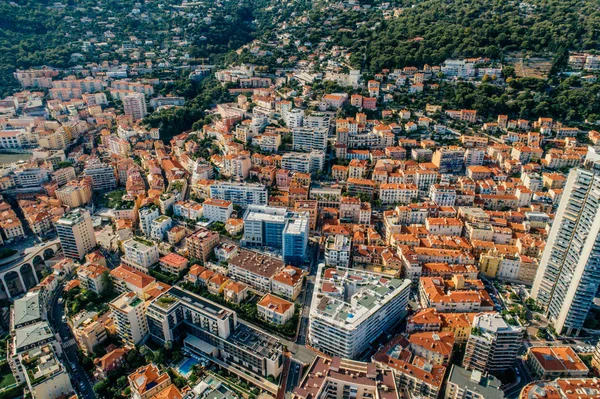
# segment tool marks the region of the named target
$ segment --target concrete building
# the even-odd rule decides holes
[[[20,357],[20,364],[23,369],[23,373],[32,398],[37,399],[56,399],[67,395],[73,392],[73,388],[70,381],[69,375],[62,363],[58,359],[51,345],[46,345],[41,347],[33,348],[24,353]]]
[[[301,213],[289,212],[286,216],[286,223],[283,231],[282,244],[282,249],[283,259],[285,263],[296,265],[302,265],[307,260],[308,254],[309,222],[309,214],[306,212]]]
[[[65,257],[80,260],[97,245],[96,239],[89,211],[85,209],[78,208],[60,218],[56,223],[56,229]]]
[[[289,171],[312,174],[323,170],[325,159],[325,153],[321,150],[313,150],[309,153],[293,152],[288,152],[282,155],[282,168]]]
[[[439,173],[458,173],[462,171],[464,166],[464,161],[465,149],[461,147],[451,146],[449,147],[442,147],[436,150],[433,154],[432,163],[439,168]]]
[[[532,289],[531,295],[543,309],[559,334],[578,335],[582,328],[600,283],[600,270],[596,261],[600,256],[600,164],[592,163],[589,169],[581,168],[571,170],[544,250]]]
[[[283,232],[286,222],[286,216],[289,212],[284,208],[279,208],[275,207],[251,205],[246,210],[243,217],[244,221],[244,235],[241,244],[247,247],[269,247],[282,249],[282,242]]]
[[[297,127],[292,129],[293,145],[293,150],[298,151],[309,152],[315,150],[325,151],[327,147],[328,128],[319,128]]]
[[[380,274],[350,269],[324,269],[325,265],[320,263],[315,284],[315,290],[310,309],[308,342],[314,348],[330,356],[339,356],[352,359],[361,355],[374,340],[405,316],[410,290],[410,281],[393,278],[383,278]]]
[[[261,319],[273,324],[279,325],[283,325],[293,317],[294,313],[294,303],[285,300],[271,294],[267,294],[257,303],[258,317]]]
[[[347,236],[340,234],[328,236],[325,245],[325,263],[327,266],[340,267],[349,267],[350,263],[351,247],[351,240]]]
[[[214,249],[220,242],[220,238],[219,234],[207,229],[202,228],[186,238],[187,247],[189,256],[201,260],[202,262],[206,262]]]
[[[231,201],[234,205],[238,205],[245,209],[249,205],[266,205],[268,202],[268,192],[265,186],[261,184],[242,183],[230,182],[218,182],[210,185],[210,198]]]
[[[264,378],[270,375],[276,378],[280,375],[283,365],[282,345],[279,340],[267,334],[237,322],[237,314],[233,311],[178,287],[174,287],[150,303],[147,313],[151,338],[160,343],[171,342],[183,339],[185,352],[195,356],[209,357],[241,378],[256,376]],[[264,385],[276,394],[277,386]]]
[[[167,232],[171,229],[172,225],[172,219],[166,215],[162,215],[152,221],[151,226],[150,233],[150,237],[154,240],[159,241],[163,241],[166,236]]]
[[[298,386],[294,388],[292,399],[342,399],[346,397],[356,399],[397,399],[401,397],[397,390],[393,372],[387,368],[379,368],[373,363],[369,363],[354,361],[337,357],[330,359],[321,356],[317,356],[310,366],[308,371],[300,381]]]
[[[523,331],[521,327],[508,325],[501,315],[497,313],[482,313],[474,318],[473,325],[473,329],[467,343],[463,360],[463,367],[469,370],[475,370],[485,373],[497,373],[513,366],[517,359],[518,352],[521,346]]]
[[[124,256],[121,259],[123,263],[143,272],[147,272],[150,267],[159,262],[159,253],[156,244],[148,240],[141,237],[135,237],[124,242],[123,243]]]
[[[229,259],[229,275],[233,280],[243,282],[263,292],[271,292],[272,286],[272,280],[276,273],[284,267],[284,263],[280,259],[264,255],[257,252],[240,249],[237,255]]]
[[[144,301],[138,297],[134,292],[125,292],[118,297],[109,304],[116,327],[119,338],[125,343],[132,346],[136,345],[144,340],[149,331]]]
[[[57,199],[61,200],[63,204],[68,206],[71,209],[80,207],[90,203],[92,197],[92,193],[90,189],[87,185],[83,184],[78,184],[76,185],[67,185],[55,191]]]
[[[151,231],[152,221],[158,218],[160,215],[158,207],[154,205],[151,205],[140,208],[138,211],[139,222],[139,226],[145,236],[150,237]]]
[[[210,198],[204,201],[202,205],[203,209],[203,216],[207,219],[225,224],[230,217],[233,211],[233,205],[231,201],[214,199]]]
[[[528,368],[537,379],[546,380],[551,380],[557,378],[582,378],[588,376],[589,370],[585,364],[570,346],[555,346],[551,347],[530,347],[527,352],[526,361]]]
[[[140,93],[132,93],[127,95],[122,99],[123,103],[124,111],[125,115],[132,116],[134,120],[143,119],[147,114],[147,110],[145,98],[144,94]]]
[[[470,371],[454,364],[450,371],[446,388],[444,399],[504,399],[504,393],[500,388],[501,382],[495,377],[491,375],[484,375],[479,371]]]
[[[84,175],[92,178],[92,187],[94,191],[111,191],[117,188],[117,182],[114,169],[110,166],[103,163],[99,161],[89,161],[86,165],[84,171]]]
[[[129,385],[133,399],[148,399],[154,397],[171,384],[171,380],[169,374],[165,372],[161,372],[157,366],[152,363],[139,368],[133,373],[128,376]]]

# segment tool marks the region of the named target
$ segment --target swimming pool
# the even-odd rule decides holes
[[[183,376],[183,377],[188,378],[192,371],[192,369],[194,365],[199,363],[197,359],[192,358],[188,358],[183,360],[177,368],[178,373]]]

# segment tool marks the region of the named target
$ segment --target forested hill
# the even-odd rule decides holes
[[[156,0],[149,2],[137,0],[18,0],[4,1],[0,2],[0,96],[6,95],[17,86],[12,74],[15,69],[45,66],[63,68],[89,62],[114,61],[131,62],[127,52],[120,49],[134,42],[155,44],[142,51],[180,50],[195,58],[209,58],[212,63],[226,53],[237,49],[288,18],[299,7],[310,7],[306,0],[281,2],[277,0],[220,0],[200,2],[193,2],[193,6],[182,7],[182,0]],[[104,47],[93,46],[84,52],[83,45],[87,43],[103,43]],[[83,55],[74,59],[72,54]]]
[[[499,0],[429,0],[420,2],[406,2],[405,7],[399,15],[383,21],[373,33],[370,41],[368,65],[373,72],[385,67],[431,64],[435,65],[450,57],[485,56],[498,59],[510,51],[529,51],[535,54],[548,53],[556,54],[566,50],[600,50],[600,3],[596,0],[532,0],[526,2]]]

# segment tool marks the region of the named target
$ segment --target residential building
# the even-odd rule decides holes
[[[186,238],[186,242],[189,256],[197,259],[206,262],[212,253],[214,248],[219,244],[220,240],[219,234],[210,230],[203,228],[201,228]]]
[[[131,116],[135,120],[139,120],[144,118],[147,114],[147,108],[144,94],[140,93],[132,93],[127,95],[122,99],[124,111],[125,115]]]
[[[309,329],[308,342],[314,348],[330,356],[339,356],[352,359],[361,355],[374,340],[405,316],[410,289],[410,280],[406,280],[384,277],[380,274],[350,269],[325,269],[325,264],[320,264],[317,273],[315,288],[309,315]]]
[[[475,370],[485,373],[499,373],[511,367],[515,364],[522,343],[523,331],[521,327],[509,325],[499,313],[482,313],[474,318],[473,325],[473,329],[467,342],[462,366],[469,370]]]
[[[557,378],[582,378],[588,376],[589,370],[585,364],[570,346],[554,346],[550,347],[530,347],[527,352],[526,361],[528,368],[537,379],[546,380],[551,380]]]
[[[130,348],[124,347],[114,349],[103,356],[94,360],[95,369],[94,374],[97,378],[102,379],[106,378],[108,373],[116,369],[122,365],[126,362],[126,356]]]
[[[314,150],[325,151],[327,148],[328,128],[318,128],[298,127],[292,128],[293,146],[293,151],[299,151],[310,152]]]
[[[267,294],[257,303],[258,315],[259,318],[273,324],[280,325],[286,324],[294,315],[294,303],[285,300],[271,294]]]
[[[230,217],[233,211],[233,205],[231,201],[209,198],[204,201],[202,205],[203,209],[203,217],[211,221],[219,222],[225,224]]]
[[[557,379],[553,381],[535,381],[530,383],[523,388],[518,399],[539,398],[583,399],[592,399],[600,396],[600,380],[597,378],[566,378],[562,379]]]
[[[346,394],[356,399],[368,399],[372,398],[385,399],[396,399],[400,397],[392,371],[386,368],[380,368],[372,363],[367,363],[336,357],[329,359],[318,355],[309,367],[308,371],[300,381],[298,386],[293,389],[292,399],[314,399],[341,398]]]
[[[461,147],[452,146],[448,147],[442,147],[436,150],[433,155],[432,162],[439,169],[439,173],[459,173],[463,170],[465,154],[465,149]]]
[[[101,264],[90,263],[80,266],[77,271],[77,277],[81,284],[81,286],[88,290],[95,292],[97,294],[102,294],[105,289],[103,279],[102,277],[104,273],[109,271],[109,269]]]
[[[95,191],[111,191],[117,188],[117,182],[114,169],[110,166],[103,163],[97,160],[92,160],[87,162],[84,171],[84,175],[92,178],[92,189]]]
[[[321,150],[313,150],[308,153],[294,152],[287,152],[283,154],[281,164],[282,168],[293,172],[310,173],[315,173],[323,170],[325,159],[325,153]]]
[[[57,221],[55,225],[61,244],[64,255],[69,258],[79,260],[81,259],[97,245],[96,238],[90,214],[86,209],[81,208],[77,208],[66,214]]]
[[[158,249],[155,243],[141,237],[134,237],[122,243],[124,255],[121,259],[123,263],[143,272],[147,272],[150,267],[159,262],[159,254]]]
[[[237,255],[229,259],[229,276],[234,280],[243,282],[263,292],[271,292],[272,280],[276,273],[284,267],[284,263],[280,259],[264,255],[257,252],[240,249]]]
[[[62,203],[72,209],[80,207],[89,204],[92,198],[92,194],[91,187],[86,184],[78,184],[79,182],[72,185],[68,184],[61,188],[55,191],[56,198],[62,201]]]
[[[68,373],[61,361],[57,357],[51,344],[45,346],[33,348],[20,355],[20,366],[23,370],[23,374],[30,394],[33,399],[56,399],[71,394],[73,390]]]
[[[187,268],[188,264],[188,260],[184,257],[175,253],[171,252],[164,256],[159,259],[159,264],[162,271],[176,275],[183,271]]]
[[[271,281],[271,292],[286,299],[293,301],[297,298],[301,291],[303,283],[304,271],[294,266],[288,265],[281,269],[274,274]]]
[[[476,370],[471,371],[456,365],[452,365],[448,379],[444,399],[504,399],[504,392],[500,389],[501,383],[497,378],[491,375],[485,375]]]
[[[325,263],[327,266],[340,267],[349,267],[350,263],[350,256],[352,251],[350,238],[341,234],[333,235],[328,237],[325,243]]]
[[[582,168],[572,169],[568,177],[556,215],[553,222],[532,289],[531,295],[543,309],[559,334],[577,335],[581,330],[595,296],[600,280],[600,270],[595,263],[600,256],[600,165],[592,163],[589,169]]]
[[[151,234],[152,222],[160,216],[159,210],[157,206],[153,205],[142,207],[138,209],[139,223],[140,228],[145,236],[149,237]],[[177,214],[173,213],[177,216]]]
[[[144,301],[133,292],[125,292],[118,297],[109,304],[116,327],[119,338],[125,343],[132,346],[136,345],[143,341],[148,333],[148,323],[146,317],[146,313]]]
[[[156,299],[148,307],[148,321],[152,339],[162,344],[183,339],[185,352],[198,356],[208,357],[233,366],[231,369],[241,378],[248,376],[258,376],[265,378],[270,375],[276,378],[280,375],[283,365],[282,345],[278,339],[258,330],[237,322],[237,316],[234,311],[177,287],[174,287]]]
[[[150,231],[150,237],[154,240],[159,241],[163,241],[167,233],[172,227],[172,219],[166,215],[162,215],[155,219],[151,222]]]
[[[167,372],[160,371],[158,367],[152,363],[141,367],[128,376],[129,388],[130,388],[133,399],[148,399],[156,397],[156,395],[171,384],[171,379]]]
[[[268,192],[265,186],[261,184],[242,183],[230,182],[218,182],[210,185],[210,198],[231,201],[234,205],[238,205],[245,209],[249,205],[266,205],[268,202]]]

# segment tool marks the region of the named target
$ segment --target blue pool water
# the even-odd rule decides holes
[[[191,372],[194,365],[198,363],[197,359],[189,358],[185,360],[178,366],[177,370],[179,374],[186,378],[188,378]]]

